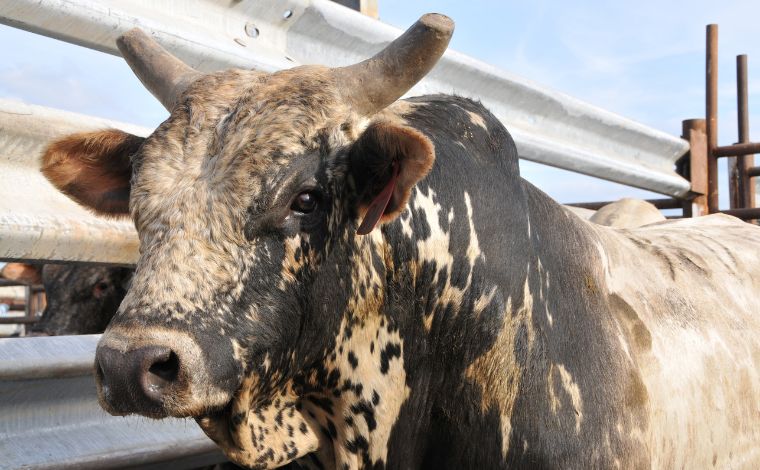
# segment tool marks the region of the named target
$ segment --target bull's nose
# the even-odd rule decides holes
[[[137,413],[151,415],[163,415],[163,404],[173,385],[176,384],[179,373],[179,358],[171,349],[161,346],[146,346],[124,352],[105,346],[99,346],[96,353],[96,371],[101,387],[102,397],[112,412],[119,414]]]

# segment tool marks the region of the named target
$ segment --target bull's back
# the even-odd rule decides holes
[[[648,447],[654,468],[757,467],[760,462],[760,310],[760,229],[723,214],[662,224],[628,231],[600,230],[610,306],[619,326],[621,346],[641,376],[640,386],[630,389],[631,406],[644,406],[649,422],[642,426],[640,440]]]

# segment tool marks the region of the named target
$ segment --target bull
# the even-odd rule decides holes
[[[192,417],[234,462],[253,468],[273,468],[292,462],[307,468],[478,468],[553,467],[566,468],[758,466],[760,435],[760,229],[722,214],[622,231],[583,222],[520,177],[515,144],[504,126],[476,100],[440,94],[396,101],[431,69],[447,47],[454,25],[447,17],[430,13],[370,60],[346,67],[304,66],[269,74],[241,69],[202,75],[169,54],[141,32],[132,30],[118,40],[120,51],[142,82],[170,110],[170,117],[145,139],[113,130],[71,136],[52,144],[43,157],[43,170],[52,183],[75,200],[101,214],[130,214],[140,239],[140,255],[130,289],[98,345],[95,366],[100,403],[110,414]]]
[[[41,268],[41,277],[45,292],[47,303],[40,320],[32,325],[29,331],[34,335],[73,335],[102,333],[106,328],[126,293],[132,273],[130,268],[100,266],[44,264]]]
[[[47,264],[41,265],[18,263],[8,263],[0,273],[0,277],[26,284],[43,284],[46,302],[41,318],[27,329],[28,333],[35,336],[46,335],[66,335],[95,334],[103,332],[118,308],[125,294],[133,271],[128,268],[82,265]]]
[[[597,224],[619,228],[633,228],[654,223],[665,221],[666,219],[658,209],[651,203],[640,199],[627,198],[623,198],[615,202],[605,205],[591,215],[588,220]]]

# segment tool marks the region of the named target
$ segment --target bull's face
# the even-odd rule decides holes
[[[34,334],[58,335],[89,334],[102,333],[115,313],[128,288],[132,273],[131,269],[114,267],[46,264],[42,269],[42,279],[45,289],[47,304],[41,319],[31,328]]]
[[[399,113],[385,108],[425,74],[444,50],[452,29],[448,19],[430,14],[372,60],[342,70],[311,66],[270,74],[236,70],[201,76],[168,56],[169,65],[155,63],[167,53],[137,31],[122,39],[120,49],[140,77],[171,111],[171,117],[145,140],[113,130],[72,136],[51,145],[44,158],[43,171],[60,190],[102,214],[131,214],[140,239],[140,256],[130,290],[97,348],[96,371],[101,406],[113,414],[137,413],[153,417],[193,417],[232,459],[249,466],[273,467],[319,449],[322,424],[304,401],[336,390],[337,341],[343,324],[359,310],[369,316],[379,308],[380,284],[371,254],[383,240],[372,228],[402,212],[412,186],[429,171],[434,157],[432,143],[418,131],[405,126]],[[401,68],[408,64],[412,71],[392,69],[389,63]]]

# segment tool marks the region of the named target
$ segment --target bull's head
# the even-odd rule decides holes
[[[337,459],[343,448],[333,450],[329,440],[348,439],[381,424],[367,422],[339,437],[326,404],[344,393],[356,403],[377,403],[386,386],[383,406],[399,408],[404,390],[402,371],[376,387],[362,387],[351,381],[352,373],[383,356],[383,373],[392,373],[398,345],[380,352],[380,341],[392,345],[393,329],[387,325],[362,334],[364,324],[382,325],[383,239],[373,228],[403,212],[412,186],[429,172],[435,155],[430,139],[406,125],[392,104],[431,69],[445,50],[454,26],[446,16],[429,14],[370,60],[344,68],[305,66],[270,74],[241,69],[202,75],[169,54],[138,29],[119,38],[119,49],[142,82],[170,110],[171,116],[147,139],[112,130],[70,136],[51,145],[43,159],[43,172],[63,193],[102,214],[131,214],[140,238],[140,256],[130,290],[99,344],[95,363],[101,405],[112,414],[137,413],[152,417],[193,417],[233,460],[251,467],[274,467],[317,450],[327,458]],[[352,351],[344,342],[365,334],[367,351]]]

